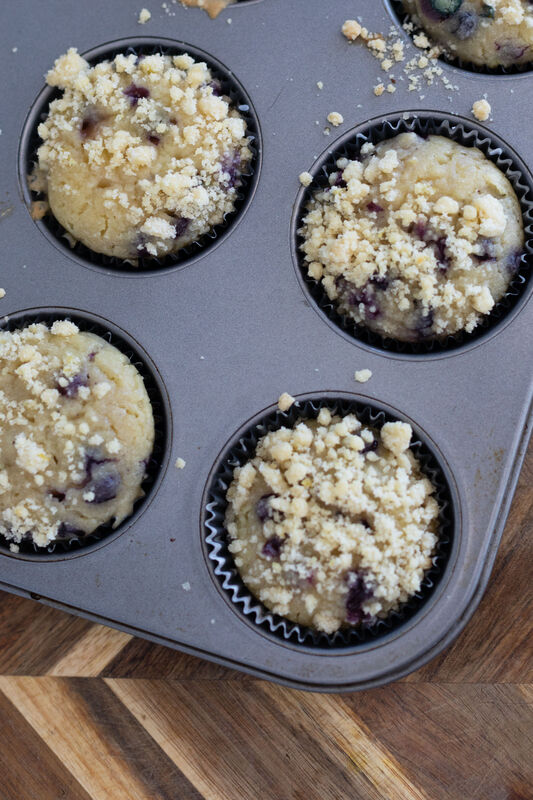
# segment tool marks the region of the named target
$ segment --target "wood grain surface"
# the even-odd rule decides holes
[[[533,800],[533,642],[531,565],[533,561],[533,444],[528,454],[489,588],[476,614],[454,645],[419,671],[394,684],[374,690],[340,696],[312,694],[285,689],[167,649],[17,597],[0,593],[0,800],[292,800]]]

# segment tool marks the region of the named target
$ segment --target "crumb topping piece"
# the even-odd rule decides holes
[[[284,412],[288,410],[295,402],[295,398],[284,391],[281,395],[278,400],[278,407],[280,411]]]
[[[150,20],[151,18],[151,13],[148,9],[144,8],[140,12],[138,20],[139,25],[140,24],[144,24]]]
[[[521,211],[515,192],[505,175],[476,148],[465,147],[442,136],[421,137],[407,132],[374,146],[368,142],[362,148],[360,161],[339,160],[326,188],[317,191],[308,205],[300,233],[309,276],[321,282],[329,298],[336,303],[340,312],[385,336],[412,342],[454,334],[461,329],[470,332],[503,296],[518,267],[525,244]]]
[[[66,539],[91,533],[101,524],[113,521],[115,526],[131,513],[135,500],[142,496],[141,485],[153,446],[154,426],[151,405],[141,376],[125,355],[97,335],[80,331],[72,321],[58,320],[49,328],[42,324],[33,324],[21,330],[0,332],[0,534],[14,543],[29,540],[43,547],[57,539]]]
[[[481,121],[485,121],[490,118],[491,110],[491,106],[489,102],[485,99],[481,99],[473,103],[472,112],[475,118]]]
[[[305,172],[300,173],[299,178],[300,183],[305,187],[309,186],[312,182],[313,180],[312,176],[309,172],[303,171]]]
[[[361,383],[365,383],[369,381],[372,376],[372,371],[369,369],[363,369],[355,372],[354,377],[355,381]]]
[[[47,75],[47,84],[64,89],[61,97],[51,103],[47,118],[37,128],[43,142],[38,151],[38,167],[30,182],[31,189],[44,191],[53,214],[73,238],[80,241],[93,251],[135,262],[139,256],[163,257],[199,239],[234,210],[242,174],[247,173],[252,156],[244,120],[204,62],[197,62],[187,54],[170,57],[157,54],[141,57],[122,54],[91,67],[72,47]]]
[[[343,117],[340,113],[336,112],[332,112],[328,114],[327,119],[334,127],[341,125],[344,121]]]
[[[335,416],[322,408],[316,420],[302,420],[292,428],[283,428],[267,434],[259,441],[254,459],[236,470],[227,494],[226,526],[235,563],[245,584],[269,609],[294,621],[330,634],[340,628],[383,617],[419,590],[425,572],[431,565],[437,538],[439,509],[432,484],[423,474],[409,446],[412,430],[406,423],[388,423],[379,431],[362,425],[355,415]]]

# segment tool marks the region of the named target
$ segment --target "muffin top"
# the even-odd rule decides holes
[[[368,143],[361,148],[361,160],[340,159],[326,189],[314,192],[299,232],[303,239],[302,248],[310,277],[321,282],[330,299],[334,301],[340,313],[382,335],[408,342],[448,336],[462,330],[470,332],[503,296],[518,267],[525,244],[520,204],[507,177],[476,148],[463,146],[445,137],[433,135],[423,138],[414,133],[404,133],[375,145]]]
[[[508,67],[533,62],[533,4],[528,0],[403,0],[404,7],[432,38],[450,55],[475,64],[492,68],[500,66]]]
[[[95,252],[135,262],[139,256],[163,257],[199,239],[233,211],[242,174],[248,171],[251,155],[244,121],[206,65],[186,55],[118,55],[111,61],[103,61],[91,67],[72,47],[47,75],[48,85],[64,89],[62,97],[51,102],[47,118],[37,129],[43,142],[38,151],[38,167],[30,179],[30,188],[46,193],[52,213],[71,236]]]
[[[45,546],[55,539],[67,539],[90,533],[103,523],[113,520],[115,526],[131,513],[135,500],[142,496],[141,485],[153,447],[154,427],[152,408],[141,376],[124,354],[96,334],[81,332],[70,320],[55,321],[50,328],[43,324],[33,324],[20,330],[0,331],[0,534],[15,543],[32,539],[38,546]]]
[[[425,571],[430,567],[437,538],[439,509],[431,482],[424,476],[409,446],[412,431],[408,423],[387,423],[378,431],[362,425],[354,413],[341,418],[323,407],[316,420],[302,420],[293,428],[283,428],[267,434],[259,441],[254,459],[236,470],[227,494],[226,525],[230,541],[229,548],[244,583],[269,609],[293,621],[330,634],[345,626],[353,626],[386,614],[419,590]]]

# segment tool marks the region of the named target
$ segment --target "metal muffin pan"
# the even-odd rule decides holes
[[[488,93],[495,121],[489,125],[469,124],[498,137],[527,164],[533,163],[530,131],[522,112],[533,104],[533,84],[529,75],[479,75],[444,65],[444,70],[461,91],[451,93],[439,84],[427,89],[423,100],[400,83],[397,93],[374,98],[372,87],[385,75],[365,48],[345,43],[339,32],[343,21],[361,14],[368,29],[386,31],[396,19],[387,2],[336,0],[334,12],[320,0],[307,0],[304,14],[297,0],[263,0],[235,4],[214,21],[199,11],[168,4],[173,15],[148,2],[153,18],[142,28],[136,21],[139,9],[128,0],[83,2],[20,0],[5,16],[0,51],[4,90],[0,113],[2,285],[8,293],[0,302],[2,316],[46,307],[64,317],[70,311],[109,328],[135,344],[136,356],[146,353],[165,405],[166,443],[163,466],[146,502],[116,533],[68,556],[0,553],[0,587],[167,645],[294,687],[326,691],[345,691],[380,685],[418,668],[450,643],[470,618],[487,583],[530,434],[533,362],[529,340],[533,312],[530,281],[519,304],[486,335],[455,350],[417,355],[390,353],[352,338],[327,319],[305,290],[293,259],[292,217],[301,188],[297,179],[341,135],[375,117],[406,111],[468,114],[473,101]],[[453,545],[441,580],[418,612],[386,636],[351,647],[319,648],[277,638],[242,615],[221,588],[205,551],[205,500],[216,465],[242,432],[271,409],[283,390],[304,399],[327,397],[354,399],[410,421],[435,455],[450,487],[455,522]],[[216,58],[239,78],[257,113],[263,162],[254,196],[239,225],[231,228],[218,246],[173,270],[119,272],[75,259],[45,238],[27,212],[16,163],[25,120],[43,84],[42,73],[71,45],[83,52],[139,35],[186,42]],[[325,115],[334,110],[343,113],[345,124],[324,137]],[[355,384],[352,373],[367,366],[374,374],[369,384]],[[178,455],[187,461],[183,471],[173,468]]]

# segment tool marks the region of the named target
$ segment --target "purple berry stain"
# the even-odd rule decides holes
[[[343,171],[341,170],[336,173],[335,178],[335,179],[331,185],[333,187],[347,188],[347,182],[344,180],[343,175]]]
[[[377,203],[373,201],[372,201],[367,204],[367,210],[371,212],[379,213],[384,211],[384,208]]]
[[[64,387],[59,381],[56,383],[56,387],[60,394],[70,399],[72,399],[76,397],[80,388],[88,386],[88,377],[87,373],[77,373]]]
[[[424,338],[429,337],[432,333],[432,328],[434,320],[434,310],[430,307],[427,312],[421,314],[416,324],[416,328],[415,329],[419,337]]]
[[[121,481],[120,475],[113,469],[102,474],[88,485],[87,490],[94,494],[94,498],[87,502],[94,504],[100,504],[115,498],[120,487]]]
[[[369,283],[384,291],[388,288],[389,284],[389,279],[385,276],[380,275],[376,274],[369,279]]]
[[[137,106],[139,100],[147,98],[150,96],[150,92],[147,88],[131,84],[130,86],[123,90],[123,94],[127,96],[130,100],[130,104],[134,107]]]
[[[370,442],[366,443],[364,447],[360,452],[361,454],[365,454],[369,452],[375,452],[378,448],[379,443],[378,442],[377,438],[372,438],[374,439]]]
[[[93,109],[88,109],[85,113],[80,126],[80,133],[82,138],[85,139],[93,138],[99,125],[102,120],[101,116]]]
[[[444,274],[448,269],[450,265],[450,261],[446,251],[447,239],[444,235],[432,243],[436,259],[439,265],[439,271]]]
[[[85,532],[73,525],[67,522],[61,522],[58,528],[56,536],[61,539],[69,539],[85,535]]]
[[[458,39],[463,40],[467,39],[473,36],[477,29],[479,19],[476,13],[468,11],[460,11],[450,18],[451,31]]]
[[[279,560],[281,554],[281,550],[283,542],[278,536],[274,535],[267,540],[263,546],[262,551],[262,555],[270,559],[275,560]]]
[[[495,45],[503,61],[508,63],[519,60],[530,47],[530,45],[523,45],[512,40],[506,40]]]
[[[160,144],[161,138],[157,134],[153,133],[149,133],[147,136],[148,141],[152,144],[156,146]]]
[[[175,219],[174,225],[176,232],[176,238],[179,238],[184,235],[188,228],[191,221],[190,219],[183,217],[179,217]]]
[[[273,509],[271,503],[271,498],[276,496],[275,494],[271,493],[262,496],[256,504],[256,513],[260,521],[263,523],[268,519],[273,519]]]
[[[239,181],[240,176],[241,158],[240,154],[237,151],[232,154],[227,154],[222,158],[221,165],[221,171],[223,175],[228,177],[223,180],[228,189],[235,187]]]
[[[363,604],[373,596],[373,592],[369,586],[365,582],[364,574],[358,571],[350,574],[350,580],[347,597],[345,602],[346,610],[346,619],[349,624],[356,625],[368,619],[368,615],[362,608]]]

